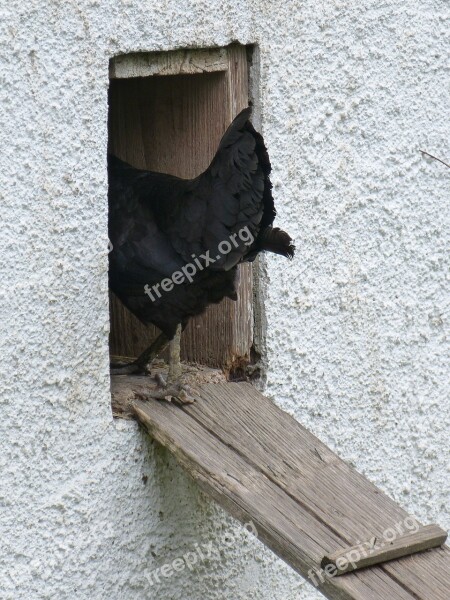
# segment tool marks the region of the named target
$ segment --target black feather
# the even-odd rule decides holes
[[[108,157],[109,189],[109,236],[114,249],[110,252],[109,281],[111,289],[134,314],[145,323],[153,323],[171,339],[179,322],[185,327],[190,317],[202,313],[208,304],[220,302],[224,297],[237,299],[235,285],[237,265],[242,262],[254,260],[259,251],[266,250],[292,258],[294,251],[291,238],[278,228],[272,228],[275,212],[270,175],[271,166],[262,136],[255,131],[249,120],[251,109],[247,108],[236,117],[224,135],[209,168],[195,179],[185,180],[166,174],[136,169],[112,155]],[[208,254],[214,261],[206,267],[198,268],[191,281],[176,282],[167,292],[161,289],[162,280],[170,281],[174,273],[181,272],[186,265]],[[234,241],[229,252],[220,253],[221,244],[231,241],[234,234]]]

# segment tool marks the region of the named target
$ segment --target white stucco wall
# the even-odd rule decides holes
[[[296,237],[297,257],[289,266],[278,257],[268,259],[267,314],[268,394],[422,520],[449,526],[448,440],[450,436],[446,333],[449,291],[445,249],[448,238],[449,169],[421,157],[419,147],[449,160],[448,77],[448,4],[441,0],[257,2],[107,0],[66,2],[11,0],[0,7],[0,161],[1,251],[0,599],[202,599],[315,600],[320,597],[282,563],[232,523],[188,481],[164,450],[156,449],[132,422],[112,422],[110,406],[108,362],[106,143],[108,60],[113,54],[194,46],[225,45],[233,40],[260,44],[260,92],[263,132],[272,157],[279,222]],[[212,559],[151,586],[146,575],[201,544],[214,543]],[[224,543],[232,533],[236,543]]]

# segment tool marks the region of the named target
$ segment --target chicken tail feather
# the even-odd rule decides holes
[[[290,259],[294,258],[295,246],[292,242],[292,238],[284,231],[277,227],[273,228],[268,228],[264,230],[260,238],[259,243],[261,249],[278,254],[282,255]]]

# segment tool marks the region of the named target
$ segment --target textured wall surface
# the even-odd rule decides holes
[[[449,160],[448,77],[448,3],[438,0],[335,2],[204,1],[84,0],[64,2],[11,0],[0,7],[0,133],[1,275],[0,600],[147,598],[317,600],[318,594],[202,496],[163,450],[157,448],[131,423],[111,419],[108,367],[107,242],[106,168],[108,59],[117,53],[227,44],[233,40],[259,44],[262,128],[272,157],[279,220],[296,238],[298,257],[288,266],[278,257],[267,260],[267,393],[418,517],[449,527],[448,443],[450,428],[445,329],[448,325],[448,208],[450,172],[443,165],[421,157],[419,147]],[[211,556],[159,583],[148,579],[153,570],[198,547],[210,544]]]

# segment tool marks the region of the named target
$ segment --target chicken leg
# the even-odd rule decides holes
[[[182,326],[179,324],[176,329],[175,335],[169,343],[169,364],[167,382],[160,376],[156,378],[161,388],[150,394],[150,396],[157,399],[170,401],[173,399],[183,404],[189,404],[195,402],[189,393],[190,389],[181,382],[182,370],[180,356]]]
[[[179,324],[176,329],[173,339],[169,340],[165,334],[161,333],[147,349],[137,358],[133,362],[126,364],[111,363],[110,368],[112,375],[145,373],[147,365],[155,358],[169,345],[169,368],[167,380],[167,385],[177,385],[182,373],[180,353],[182,326]]]
[[[141,355],[132,362],[128,364],[124,364],[110,363],[110,371],[111,375],[132,374],[146,373],[147,365],[155,358],[166,348],[167,344],[172,343],[164,333],[161,333],[145,351],[141,353]]]
[[[180,323],[176,329],[175,334],[173,338],[169,343],[169,368],[167,381],[168,385],[175,384],[180,378],[182,374],[181,359],[180,360],[181,348],[181,339],[182,327]]]

